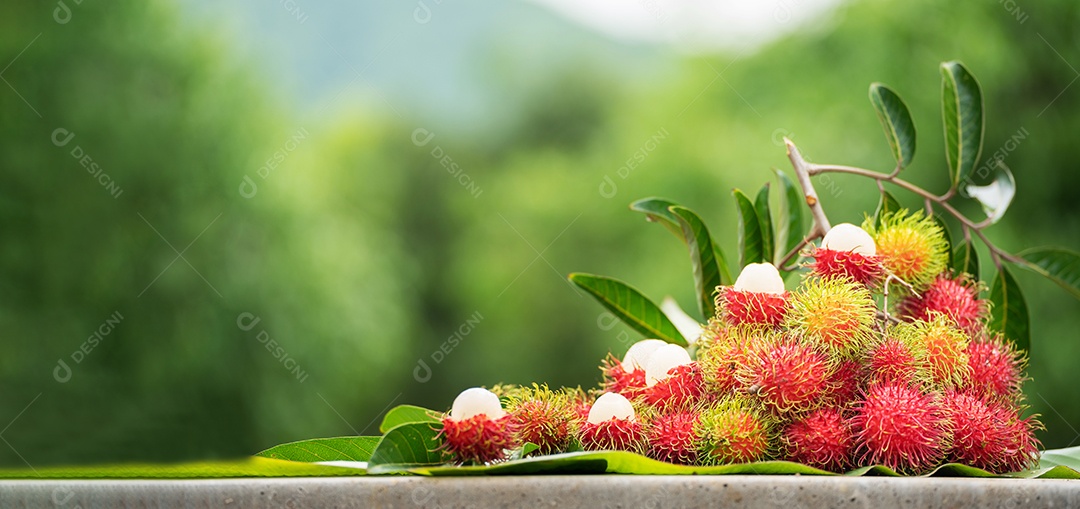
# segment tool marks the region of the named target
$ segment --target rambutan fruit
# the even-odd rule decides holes
[[[699,462],[706,464],[721,464],[751,462],[764,459],[770,452],[775,434],[775,424],[771,417],[758,410],[753,404],[739,397],[730,397],[703,409],[695,426]]]
[[[512,396],[507,406],[515,436],[515,441],[520,444],[531,443],[538,446],[536,453],[541,454],[549,454],[565,451],[569,446],[571,439],[571,428],[576,417],[572,394],[566,391],[552,391],[545,385],[533,384],[533,387]]]
[[[864,397],[855,407],[851,423],[855,432],[860,465],[882,464],[899,472],[921,472],[938,464],[948,448],[948,421],[935,397],[924,393],[916,387],[893,383],[873,384],[866,391]]]
[[[1015,400],[1020,398],[1024,366],[1026,362],[1022,354],[1016,350],[1013,344],[1000,335],[982,336],[969,343],[966,350],[970,375],[966,386],[983,397]]]
[[[736,369],[735,375],[742,389],[758,400],[767,408],[778,413],[800,412],[812,409],[823,403],[823,397],[829,392],[832,373],[834,369],[826,355],[816,350],[814,345],[789,337],[780,337],[753,345],[747,351],[745,362]]]
[[[507,451],[516,446],[514,424],[511,418],[503,409],[498,396],[492,392],[482,388],[474,387],[464,391],[455,399],[450,414],[442,419],[443,428],[440,433],[443,443],[441,447],[452,455],[456,463],[472,463],[485,464],[506,459]]]
[[[852,456],[855,444],[855,437],[850,424],[839,407],[824,407],[811,412],[804,417],[789,424],[781,434],[781,441],[789,459],[810,466],[834,472],[842,472],[852,465]]]
[[[886,338],[870,352],[867,364],[871,383],[895,383],[907,385],[926,385],[931,379],[926,360],[925,346],[920,342],[907,342],[891,337]]]
[[[949,246],[942,229],[932,217],[926,217],[921,210],[911,213],[905,209],[896,212],[886,213],[881,217],[880,226],[875,227],[873,218],[867,218],[862,227],[872,235],[876,248],[876,253],[887,271],[919,290],[925,288],[940,274],[946,269],[949,251]]]
[[[866,287],[849,279],[837,278],[808,278],[789,300],[790,306],[785,323],[790,331],[810,342],[819,345],[834,358],[854,358],[864,351],[873,338],[873,327],[876,309],[872,296]]]
[[[979,286],[967,274],[954,278],[950,278],[943,275],[938,277],[924,290],[918,295],[909,295],[902,300],[899,306],[900,314],[908,319],[929,321],[935,313],[943,314],[953,321],[956,326],[970,335],[976,335],[982,327],[989,310],[988,301],[979,298]]]
[[[657,339],[645,339],[632,344],[621,361],[609,354],[601,364],[602,378],[601,386],[605,392],[616,392],[631,398],[637,396],[640,391],[645,388],[645,366],[654,351],[667,343]]]
[[[591,406],[587,420],[581,425],[579,440],[583,449],[588,450],[624,450],[634,452],[641,452],[645,443],[645,435],[641,424],[636,418],[636,414],[629,400],[617,393],[604,393]]]
[[[736,367],[744,362],[746,346],[766,332],[759,329],[744,327],[724,328],[720,331],[714,331],[714,327],[718,322],[714,320],[710,323],[702,337],[710,340],[703,342],[699,341],[697,353],[697,362],[700,368],[706,391],[712,395],[721,396],[730,394],[737,383],[735,376]]]
[[[894,329],[897,339],[909,345],[914,353],[921,354],[930,374],[931,381],[942,387],[959,387],[966,383],[970,375],[969,359],[966,351],[969,341],[966,334],[955,327],[950,319],[939,313],[934,313],[929,321],[918,321],[900,324]]]
[[[650,357],[645,368],[646,387],[651,387],[656,385],[660,381],[673,376],[672,370],[677,367],[687,365],[693,362],[687,350],[675,344],[666,344],[656,349]]]
[[[876,248],[872,237],[864,229],[849,223],[834,225],[824,237],[819,248],[814,249],[811,255],[814,259],[811,269],[813,274],[823,278],[838,277],[846,277],[864,285],[873,286],[879,283],[884,275],[884,269],[876,254]]]
[[[829,390],[824,399],[826,404],[843,408],[852,405],[856,399],[865,382],[866,374],[862,364],[855,360],[844,360],[837,364],[831,376],[828,384]]]
[[[942,398],[942,406],[954,433],[948,455],[949,460],[984,469],[999,474],[1030,468],[1038,458],[1038,443],[1032,432],[1041,425],[1034,418],[1020,419],[1019,414],[1020,409],[1009,403],[1001,401],[987,401],[969,392],[948,391]]]
[[[669,376],[644,389],[641,393],[643,401],[647,404],[659,410],[686,409],[698,403],[712,399],[712,395],[706,390],[701,369],[696,361],[691,363],[674,367],[669,370]]]
[[[723,286],[717,288],[716,301],[717,315],[724,324],[733,326],[757,324],[775,327],[781,324],[787,309],[787,295],[783,280],[775,266],[769,263],[752,263],[743,268],[734,285],[729,287]]]
[[[655,459],[672,463],[689,465],[696,463],[698,455],[696,445],[698,441],[695,428],[699,417],[697,413],[692,411],[663,414],[651,420],[646,432],[648,446],[647,455]]]

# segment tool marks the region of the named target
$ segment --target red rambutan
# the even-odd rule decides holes
[[[637,368],[633,366],[627,366],[610,354],[602,362],[601,368],[602,374],[601,388],[606,392],[615,392],[631,398],[637,396],[640,391],[645,388],[645,372],[643,368]]]
[[[841,409],[833,407],[816,409],[803,418],[788,425],[780,437],[790,459],[794,461],[818,468],[835,472],[842,472],[850,466],[855,440],[850,424],[843,416]]]
[[[1041,425],[1034,418],[1020,419],[1019,414],[1020,409],[1013,405],[1002,401],[986,401],[971,393],[950,391],[943,396],[942,405],[954,434],[949,452],[950,460],[981,468],[999,474],[1030,468],[1037,459],[1038,442],[1034,437],[1034,429]]]
[[[827,404],[840,407],[846,407],[854,403],[865,382],[865,370],[860,362],[853,360],[845,360],[838,364],[833,372],[828,385],[831,389],[825,398]]]
[[[457,463],[474,463],[485,464],[506,459],[506,452],[517,445],[514,439],[515,431],[511,417],[502,408],[498,396],[484,388],[470,388],[460,394],[455,400],[450,414],[442,420],[443,427],[440,433],[443,443],[441,447],[452,455]]]
[[[884,269],[876,254],[876,248],[872,237],[863,229],[849,223],[834,225],[824,237],[820,247],[814,249],[811,255],[814,259],[811,269],[815,275],[825,278],[834,277],[846,277],[859,283],[870,286],[876,286],[884,276]]]
[[[924,362],[925,352],[918,349],[920,343],[911,344],[889,337],[879,344],[870,354],[868,361],[871,382],[878,383],[897,383],[907,385],[923,384],[929,381],[929,374]]]
[[[810,344],[799,342],[793,338],[778,338],[749,347],[744,364],[736,368],[736,377],[745,392],[757,398],[768,408],[779,413],[809,410],[823,403],[823,397],[829,390],[833,369],[825,355],[819,352]]]
[[[541,454],[550,454],[566,450],[571,440],[571,427],[576,417],[572,394],[562,391],[556,392],[549,390],[546,385],[542,386],[534,384],[533,388],[511,396],[508,411],[515,434],[515,441],[520,444],[532,443],[538,446],[536,453]]]
[[[1025,361],[1023,355],[1016,350],[1012,344],[999,335],[984,337],[969,343],[966,351],[970,370],[968,387],[983,397],[991,398],[1018,399],[1021,395],[1022,374]]]
[[[913,320],[931,321],[934,314],[940,313],[951,319],[956,326],[970,335],[976,334],[982,327],[989,310],[989,302],[978,298],[979,286],[968,276],[964,274],[955,278],[950,278],[943,275],[938,277],[919,295],[910,295],[901,301],[899,308],[901,315]]]
[[[939,463],[948,447],[948,423],[939,404],[933,396],[922,393],[918,388],[893,383],[871,385],[866,392],[863,400],[856,405],[852,422],[862,465],[882,464],[895,470],[906,472],[921,472]]]
[[[579,440],[583,449],[588,450],[623,450],[635,452],[642,452],[645,442],[645,436],[641,423],[637,421],[635,412],[630,402],[623,396],[616,393],[605,393],[594,402],[590,410],[587,420],[581,425]]]
[[[716,300],[717,314],[723,323],[730,326],[749,325],[763,325],[775,327],[782,323],[787,309],[787,293],[784,288],[783,280],[775,266],[767,263],[755,263],[745,266],[733,286],[717,288]]]
[[[695,426],[698,420],[698,414],[694,412],[677,412],[661,415],[651,421],[646,432],[648,447],[648,456],[661,461],[679,464],[693,464],[697,461],[698,453],[696,447],[698,438],[695,431]]]
[[[681,365],[670,369],[667,377],[644,389],[641,394],[645,403],[658,409],[670,409],[687,408],[699,402],[710,398],[710,394],[706,392],[701,370],[696,361],[689,364]]]
[[[734,328],[725,328],[718,332],[713,330],[718,322],[712,320],[701,338],[709,338],[708,342],[698,344],[697,358],[706,390],[714,396],[722,396],[729,395],[737,384],[735,377],[736,367],[744,363],[745,355],[745,347],[765,332],[746,327]]]

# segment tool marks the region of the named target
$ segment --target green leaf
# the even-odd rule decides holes
[[[780,217],[776,219],[779,226],[776,241],[776,253],[775,260],[778,264],[783,257],[797,247],[805,236],[803,228],[803,207],[805,200],[802,194],[786,174],[778,170],[773,170],[777,173],[781,188],[781,193],[785,199],[781,202]]]
[[[1013,341],[1018,350],[1029,351],[1030,345],[1030,325],[1028,309],[1020,288],[1006,266],[1002,266],[991,285],[990,299],[992,303],[990,329],[1002,333],[1007,339]]]
[[[1049,468],[1059,466],[1063,466],[1068,467],[1076,471],[1080,471],[1080,446],[1069,448],[1043,451],[1040,455],[1039,468]]]
[[[304,462],[337,461],[368,461],[382,437],[376,436],[348,436],[346,437],[322,438],[305,440],[282,444],[267,449],[256,454],[256,456],[277,459]]]
[[[670,320],[657,305],[647,298],[639,291],[623,282],[613,278],[581,273],[574,273],[569,276],[570,281],[590,294],[626,324],[649,338],[659,339],[682,346],[689,344]]]
[[[951,266],[956,274],[967,273],[978,279],[979,275],[979,269],[978,256],[974,243],[969,239],[961,241],[957,244],[952,256],[952,264]]]
[[[1041,247],[1026,250],[1018,254],[1029,263],[1021,265],[1021,266],[1040,274],[1056,283],[1068,291],[1075,297],[1080,299],[1080,254],[1066,249],[1053,247]]]
[[[445,463],[447,459],[445,454],[440,450],[441,444],[438,434],[442,428],[442,424],[424,423],[408,423],[396,427],[388,431],[376,447],[368,461],[368,473],[386,473],[400,471],[413,467],[435,465]]]
[[[252,478],[279,477],[311,477],[362,476],[368,473],[363,469],[273,459],[262,457],[249,457],[240,459],[170,464],[119,464],[64,466],[39,466],[35,468],[12,468],[0,469],[0,479],[65,479],[191,479]]]
[[[909,165],[913,158],[916,146],[916,129],[908,108],[901,98],[892,90],[883,84],[879,83],[872,83],[869,89],[870,100],[884,129],[888,143],[899,168],[904,168]]]
[[[941,230],[945,239],[946,243],[950,248],[947,253],[947,266],[951,267],[953,264],[953,252],[951,248],[953,246],[951,233],[946,223],[941,215],[935,215],[934,220]]]
[[[732,277],[724,254],[718,243],[713,239],[713,244],[714,257],[717,261],[717,265],[719,270],[721,285],[730,285],[734,283],[734,279]]]
[[[722,284],[713,241],[705,225],[699,216],[689,209],[679,206],[673,206],[669,209],[678,219],[682,229],[682,233],[687,243],[689,249],[699,307],[702,317],[706,320],[715,315],[715,301],[713,295],[717,286]]]
[[[892,194],[887,191],[882,191],[880,199],[874,215],[874,223],[876,227],[881,227],[881,222],[885,214],[897,212],[902,208],[896,198]]]
[[[770,207],[769,206],[769,190],[770,186],[767,182],[759,191],[755,200],[755,211],[757,215],[760,226],[762,241],[762,261],[772,262],[775,256],[774,237]]]
[[[638,200],[630,204],[630,210],[645,213],[647,221],[659,223],[679,238],[685,241],[680,224],[676,215],[670,211],[670,207],[678,205],[678,204],[662,198],[652,197]]]
[[[984,133],[983,99],[980,87],[974,76],[958,61],[941,63],[942,85],[942,104],[946,146],[946,156],[953,188],[969,177],[978,163],[982,148]]]
[[[442,413],[433,410],[411,405],[400,405],[388,411],[379,427],[380,433],[386,433],[391,429],[403,424],[412,423],[436,423],[441,422],[442,417]]]
[[[738,242],[740,253],[740,268],[752,263],[760,263],[764,260],[763,255],[763,242],[761,228],[753,202],[739,189],[733,189],[733,195],[736,201],[739,217]]]

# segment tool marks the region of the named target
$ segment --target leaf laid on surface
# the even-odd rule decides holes
[[[386,473],[402,471],[412,467],[442,464],[446,462],[446,457],[440,449],[441,443],[438,434],[442,427],[441,423],[437,424],[423,422],[405,424],[395,427],[386,433],[376,447],[368,461],[368,473]]]
[[[899,168],[904,168],[908,166],[913,158],[916,146],[916,131],[914,122],[904,101],[892,90],[883,84],[879,83],[870,84],[869,94],[870,100],[884,129],[888,143]]]
[[[249,457],[234,460],[210,461],[174,464],[131,464],[54,466],[14,469],[0,469],[0,479],[162,479],[210,479],[233,478],[298,477],[330,477],[367,475],[363,469],[337,467],[303,462],[280,460],[261,457]]]
[[[683,236],[689,249],[695,285],[695,289],[698,296],[698,307],[702,317],[707,320],[715,314],[715,300],[713,296],[716,288],[723,283],[721,277],[712,238],[704,223],[699,216],[689,209],[679,206],[673,206],[669,209],[677,218],[682,229]]]
[[[369,460],[376,446],[382,438],[378,436],[348,436],[340,437],[312,439],[281,444],[257,453],[256,456],[283,460],[303,462],[338,461],[350,461],[365,462]]]
[[[659,339],[682,346],[688,346],[687,341],[660,308],[636,289],[623,282],[613,278],[581,273],[574,273],[569,276],[570,281],[590,294],[606,308],[625,323],[648,338]]]
[[[740,254],[740,268],[752,263],[761,263],[764,259],[763,255],[764,251],[761,227],[754,204],[741,190],[735,189],[733,195],[736,201],[739,218],[738,243]]]
[[[983,100],[980,87],[976,79],[959,61],[941,63],[942,85],[942,105],[946,147],[946,156],[952,184],[956,186],[970,176],[978,162],[981,153],[984,133]]]
[[[442,412],[411,405],[399,405],[390,410],[385,416],[379,427],[380,433],[385,433],[401,424],[426,422],[427,423],[436,423],[441,422],[442,416]]]
[[[1030,348],[1030,322],[1029,315],[1025,300],[1017,283],[1007,267],[1003,266],[994,279],[991,286],[990,299],[992,304],[990,326],[992,330],[1002,333],[1007,339],[1012,341],[1018,349],[1027,352]]]
[[[1041,247],[1026,250],[1018,254],[1028,262],[1022,266],[1042,275],[1053,281],[1068,291],[1076,298],[1080,298],[1080,254],[1066,249],[1053,247]]]

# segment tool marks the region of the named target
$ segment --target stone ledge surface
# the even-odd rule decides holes
[[[208,480],[90,480],[0,481],[0,508],[48,508],[87,509],[125,507],[201,508],[205,507],[336,508],[367,507],[440,509],[485,507],[502,508],[656,508],[709,507],[806,509],[813,508],[856,508],[865,509],[982,507],[987,508],[1080,507],[1080,481],[991,479],[776,476],[522,476],[459,478],[390,477],[234,479]]]

